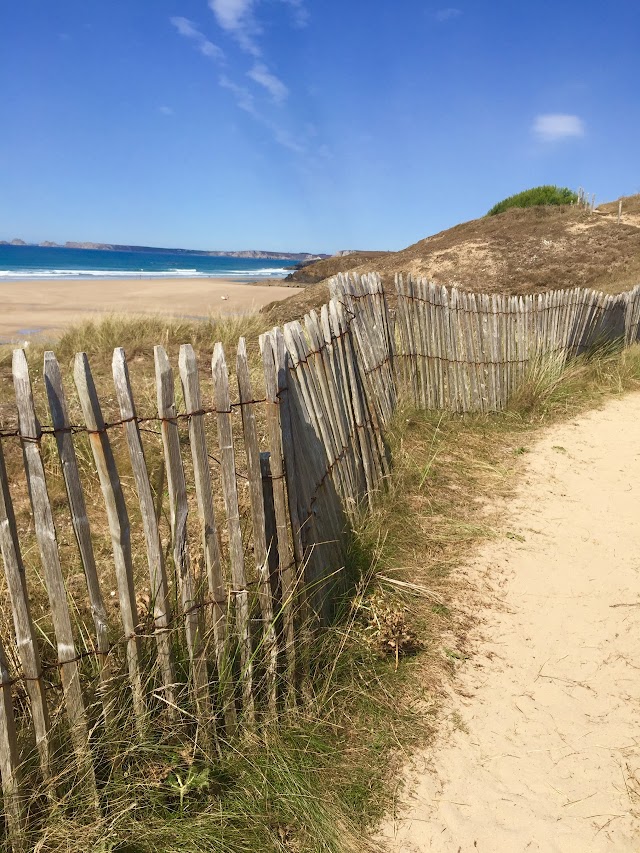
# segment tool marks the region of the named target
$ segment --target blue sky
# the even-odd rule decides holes
[[[355,248],[398,249],[439,230],[480,215],[505,196],[542,182],[584,187],[602,200],[639,191],[640,98],[637,91],[640,6],[636,0],[519,3],[496,0],[445,4],[392,0],[103,0],[0,0],[0,239],[97,241],[199,248],[331,251]]]

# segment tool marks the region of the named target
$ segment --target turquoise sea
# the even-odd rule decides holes
[[[257,281],[268,278],[283,278],[296,265],[296,261],[279,259],[273,260],[240,258],[223,256],[218,257],[167,250],[153,250],[135,251],[53,248],[29,246],[0,245],[0,281],[40,278],[45,279],[79,279],[104,278],[212,277],[236,279],[240,281]]]

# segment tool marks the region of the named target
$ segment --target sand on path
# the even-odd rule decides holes
[[[482,603],[473,632],[471,657],[460,666],[447,707],[442,736],[409,770],[403,803],[383,827],[383,849],[398,852],[495,853],[638,853],[640,846],[640,425],[640,393],[611,401],[602,409],[548,430],[530,450],[515,500],[507,508],[501,537],[489,543],[462,573],[467,589],[479,591]]]
[[[25,280],[0,282],[0,341],[12,341],[41,333],[56,333],[76,321],[106,313],[133,314],[163,314],[168,316],[193,318],[214,315],[244,314],[256,311],[268,303],[295,295],[301,288],[249,283],[214,278],[96,279],[77,280]]]

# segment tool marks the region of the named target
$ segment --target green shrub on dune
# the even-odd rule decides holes
[[[542,185],[511,196],[494,205],[489,211],[487,215],[492,216],[503,212],[512,207],[524,208],[536,206],[553,205],[566,205],[578,202],[578,195],[566,187],[558,187],[554,185]]]

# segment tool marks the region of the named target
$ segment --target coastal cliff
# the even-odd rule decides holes
[[[44,248],[55,248],[78,249],[110,251],[138,252],[142,253],[147,252],[204,256],[213,257],[230,257],[252,259],[277,260],[317,261],[329,256],[325,254],[301,252],[297,253],[280,252],[265,250],[244,250],[236,251],[214,250],[200,250],[100,243],[90,242],[67,241],[63,244],[47,241],[36,244],[31,244],[17,238],[10,241],[0,241],[0,245],[37,246]]]

